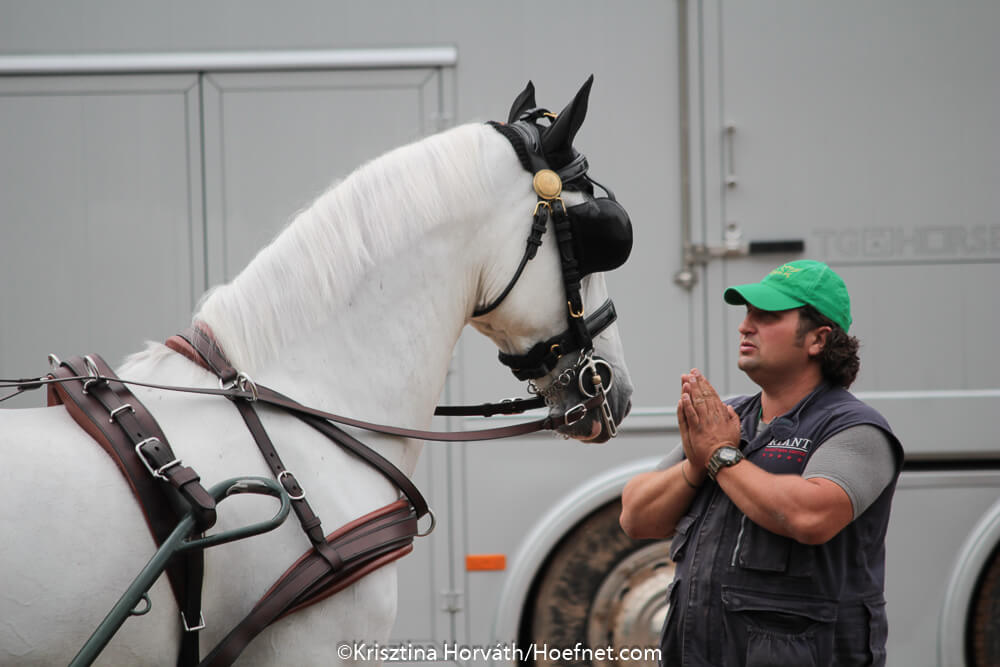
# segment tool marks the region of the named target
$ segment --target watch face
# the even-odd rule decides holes
[[[735,461],[737,454],[737,450],[730,448],[720,449],[719,458],[724,462],[731,462]]]

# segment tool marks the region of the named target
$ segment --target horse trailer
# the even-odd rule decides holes
[[[577,140],[630,212],[638,241],[627,264],[607,277],[635,388],[632,412],[613,441],[596,446],[539,435],[489,443],[426,444],[414,478],[436,513],[438,528],[398,564],[400,600],[387,663],[651,665],[673,569],[664,542],[629,540],[617,525],[622,485],[675,447],[679,375],[696,366],[727,396],[755,390],[735,366],[739,312],[721,300],[725,286],[758,280],[779,262],[806,257],[827,261],[850,288],[863,368],[853,391],[886,415],[906,450],[887,541],[888,664],[896,667],[1000,665],[1000,442],[990,425],[1000,410],[1000,358],[989,342],[1000,321],[994,287],[1000,283],[1000,136],[992,127],[999,114],[1000,4],[978,1],[704,0],[518,3],[503,8],[446,0],[433,3],[131,3],[102,0],[48,11],[43,4],[0,4],[0,313],[0,377],[29,377],[45,371],[45,355],[99,352],[111,361],[185,327],[203,291],[228,279],[300,208],[331,182],[384,151],[459,123],[505,118],[511,97],[531,78],[548,100],[565,100],[594,72],[588,121]],[[491,342],[468,329],[460,341],[441,403],[482,402],[525,392],[497,362]],[[435,424],[455,431],[483,427],[482,419],[450,417]],[[30,395],[2,404],[13,408],[39,405]],[[494,417],[488,425],[508,425],[518,417]]]

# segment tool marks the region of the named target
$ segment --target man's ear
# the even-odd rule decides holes
[[[809,352],[810,356],[818,356],[825,348],[829,340],[830,335],[832,331],[832,327],[824,325],[816,328],[808,334],[812,339],[809,348]]]

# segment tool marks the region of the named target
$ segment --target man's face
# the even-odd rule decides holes
[[[738,328],[740,339],[738,366],[753,380],[759,384],[761,380],[776,379],[796,374],[808,366],[810,357],[807,347],[798,335],[799,323],[799,309],[780,311],[762,311],[748,304],[746,316]]]

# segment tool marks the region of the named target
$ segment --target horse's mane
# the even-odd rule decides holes
[[[204,296],[194,316],[210,325],[236,366],[250,370],[274,355],[292,331],[312,330],[348,299],[369,268],[400,253],[435,225],[488,207],[492,176],[484,161],[484,136],[494,131],[481,124],[467,124],[393,150],[364,165],[318,197],[309,207],[299,212],[270,245],[266,246],[232,282],[212,289]]]

